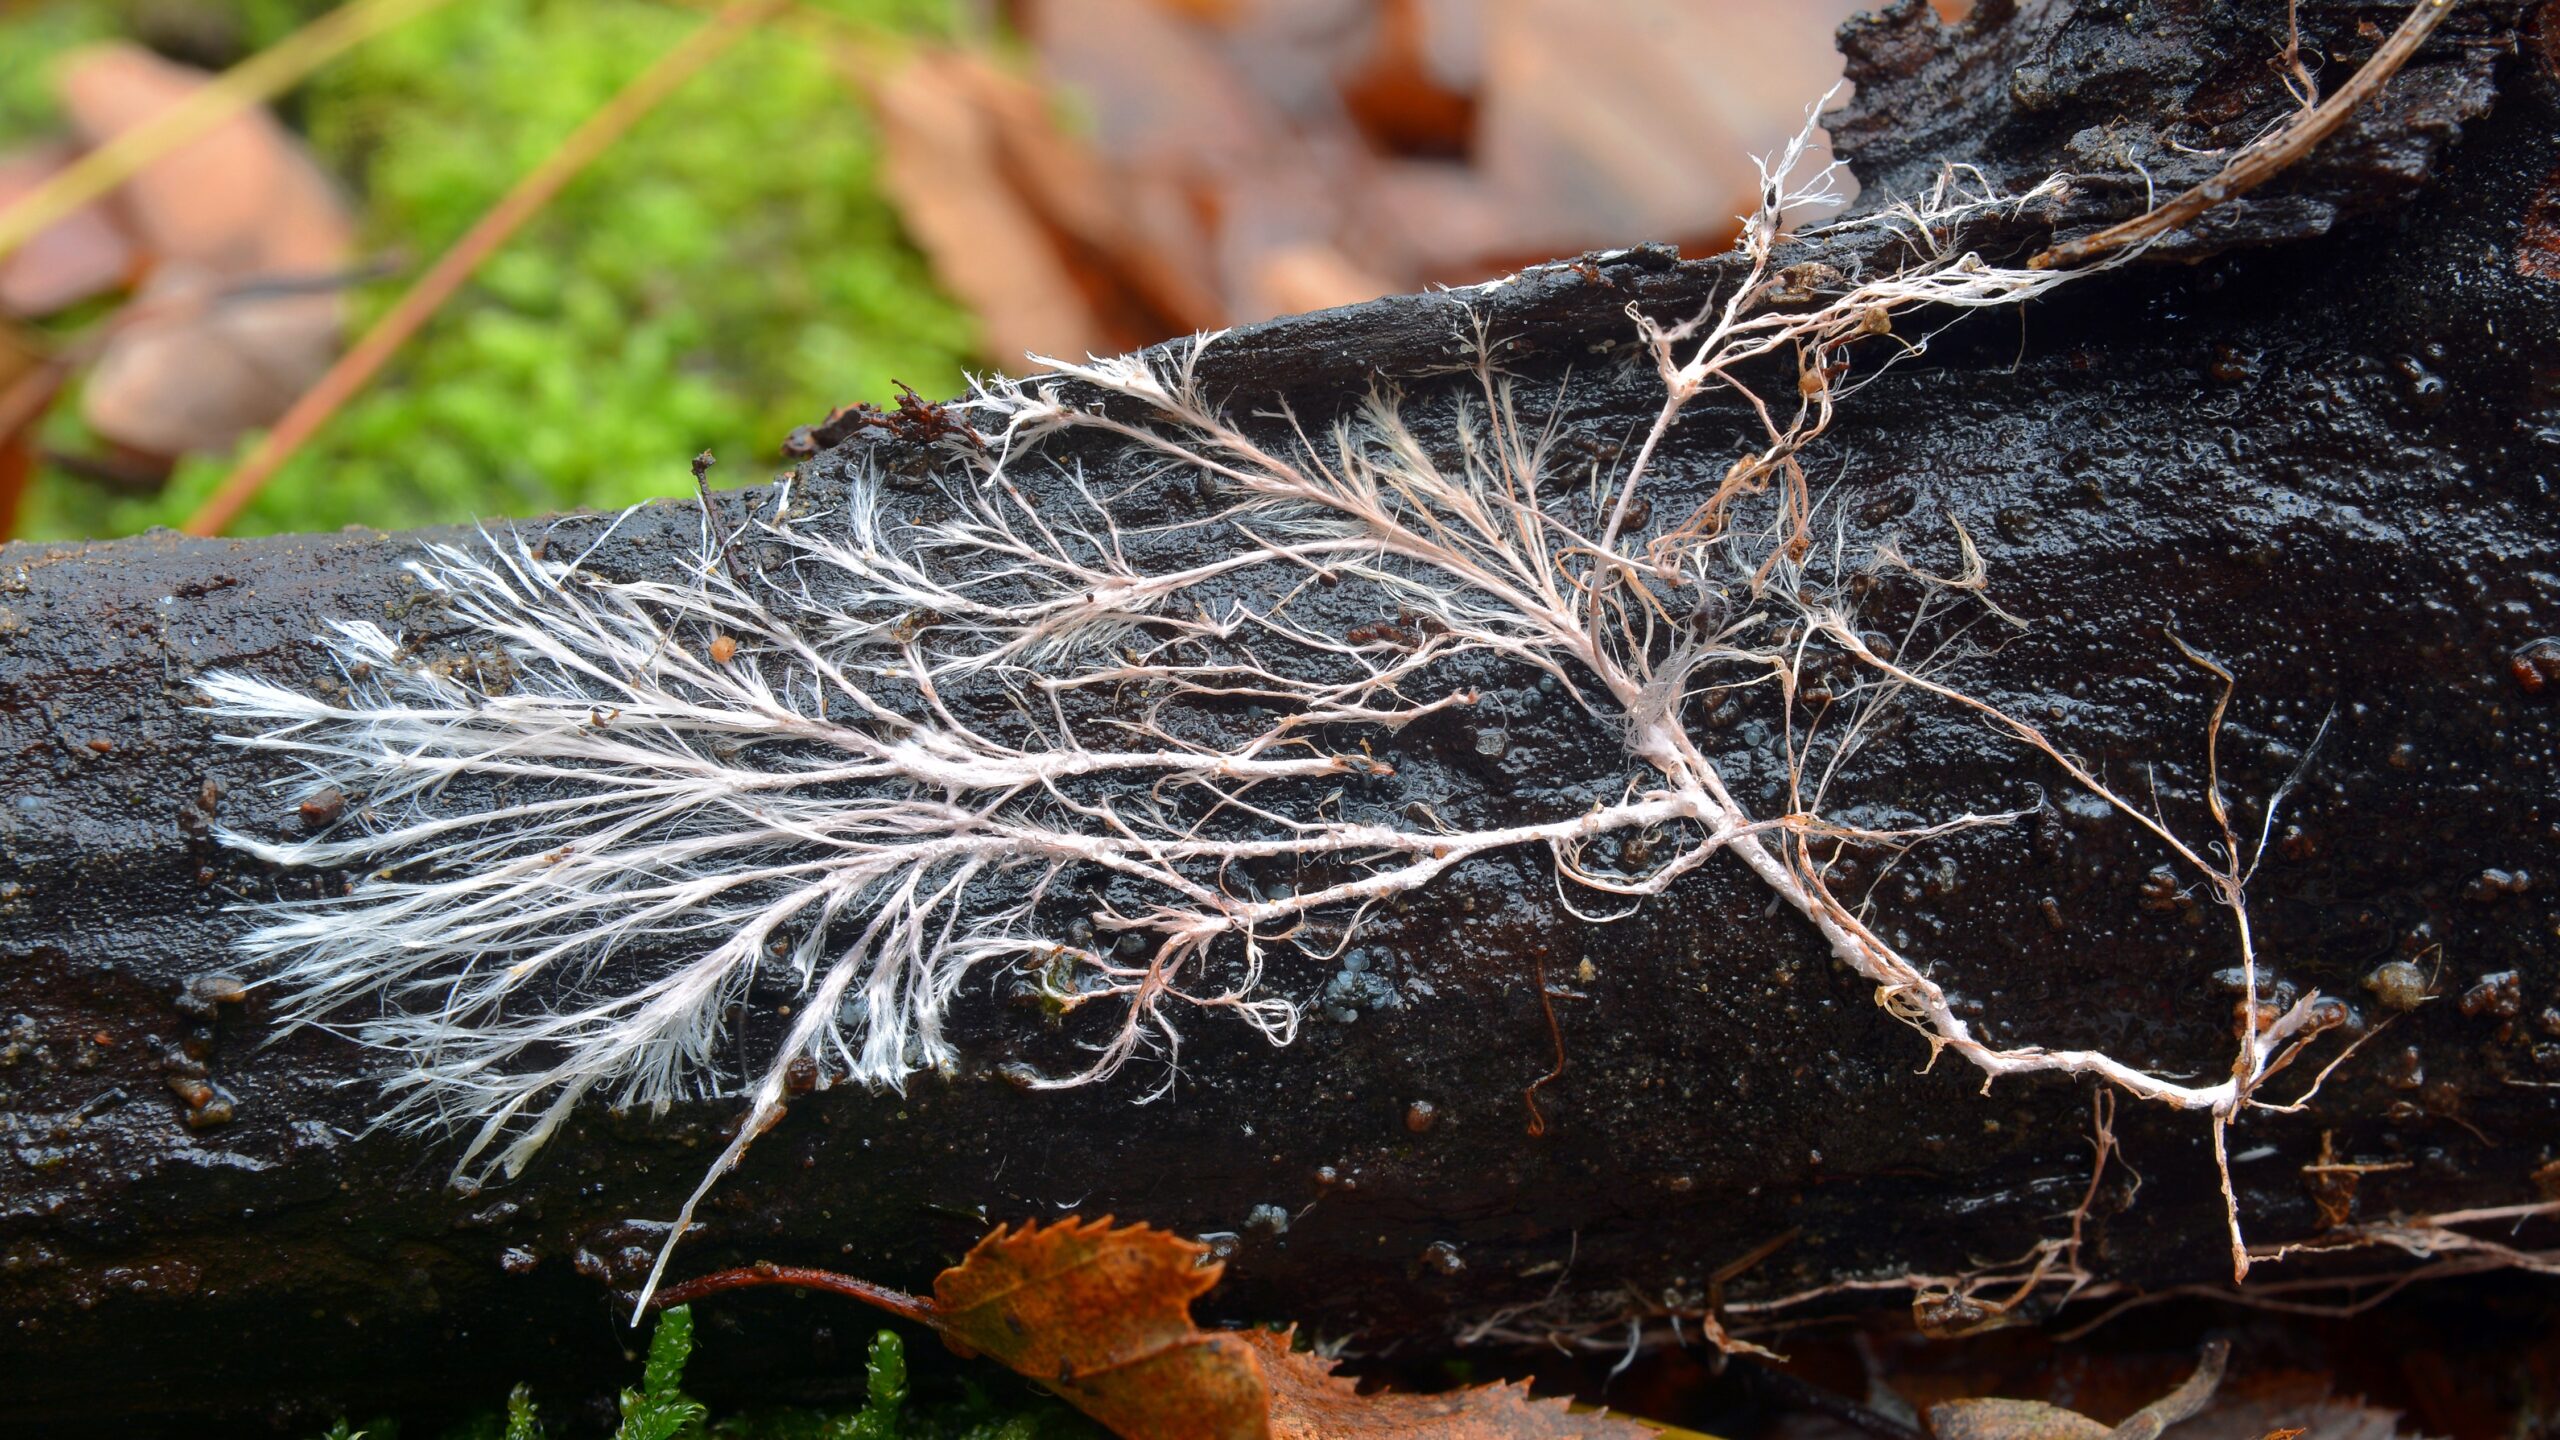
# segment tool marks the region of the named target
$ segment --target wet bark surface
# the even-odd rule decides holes
[[[2356,1219],[2533,1201],[2560,1123],[2560,285],[2530,219],[2560,177],[2560,102],[2546,32],[2485,4],[2434,42],[2366,148],[2384,159],[2304,172],[2285,207],[2233,214],[2210,260],[2129,267],[2034,306],[1964,321],[1857,394],[1808,460],[1851,555],[1890,539],[1924,569],[1953,569],[1958,523],[1980,548],[1997,601],[2031,625],[1956,672],[2202,841],[2211,683],[2170,634],[2237,674],[2220,771],[2245,826],[2301,770],[2250,897],[2273,978],[2347,999],[2370,1038],[2302,1115],[2251,1115],[2233,1132],[2234,1178],[2253,1242],[2311,1238],[2328,1224],[2304,1166],[2331,1152],[2395,1165],[2361,1180]],[[1352,953],[1280,967],[1311,1018],[1286,1049],[1214,1019],[1190,1025],[1173,1094],[1136,1107],[1153,1075],[1038,1093],[1005,1077],[1074,1064],[1079,1031],[1050,1028],[997,977],[972,984],[959,1074],[806,1097],[717,1191],[675,1274],[768,1258],[919,1288],[995,1221],[1116,1212],[1215,1239],[1231,1268],[1203,1308],[1224,1319],[1285,1318],[1377,1347],[1442,1348],[1481,1322],[1576,1331],[1704,1304],[1719,1268],[1785,1237],[1721,1293],[1747,1303],[1850,1279],[1961,1272],[2058,1234],[2091,1175],[2088,1082],[1981,1079],[1930,1049],[1737,864],[1712,863],[1626,921],[1595,926],[1563,910],[1544,854],[1475,861],[1379,919]],[[397,1061],[312,1028],[279,1036],[264,992],[233,1000],[234,901],[344,882],[265,869],[215,845],[211,825],[298,834],[295,777],[191,714],[196,676],[221,667],[325,687],[316,632],[361,617],[466,657],[473,643],[401,569],[417,537],[364,534],[205,542],[164,535],[0,554],[0,1362],[1,1428],[33,1433],[184,1413],[250,1428],[497,1392],[532,1373],[562,1388],[624,1379],[622,1305],[736,1109],[580,1117],[519,1180],[467,1195],[447,1185],[453,1142],[366,1129]],[[2167,854],[1977,721],[1922,705],[1877,737],[1833,804],[1875,817],[2024,809],[2020,822],[1863,860],[1875,917],[2003,1043],[2090,1047],[2203,1082],[2229,1066],[2236,956],[2223,912],[2155,876]],[[2160,6],[2162,32],[2060,2],[1949,35],[1911,4],[1850,34],[1862,91],[1844,145],[1889,189],[1942,148],[2023,176],[2097,165],[2066,120],[2093,105],[2147,146],[2218,85],[2273,115],[2283,4]],[[1555,410],[1565,452],[1611,464],[1661,398],[1625,312],[1682,317],[1709,301],[1730,268],[1643,249],[1535,270],[1492,289],[1387,300],[1234,333],[1200,369],[1225,405],[1328,419],[1386,380],[1417,416],[1446,413],[1480,319],[1532,413]],[[1398,770],[1361,803],[1468,813],[1567,814],[1625,776],[1617,740],[1524,676],[1485,672],[1486,703],[1380,740]],[[2127,1101],[2114,1129],[2143,1186],[2102,1186],[2084,1261],[2103,1281],[2162,1288],[2226,1274],[2221,1203],[2202,1118]],[[824,1382],[858,1368],[860,1327],[762,1296],[707,1312],[695,1381],[713,1396]],[[1678,509],[1713,485],[1748,434],[1742,412],[1701,400],[1673,433],[1655,505]],[[847,426],[798,482],[820,507],[861,466],[895,477],[934,461],[884,427]],[[669,567],[694,545],[696,511],[671,503],[626,518],[594,558],[610,574]],[[1776,800],[1774,716],[1740,700],[1712,723],[1747,804]],[[2351,62],[2358,18],[2393,24],[2396,8],[2304,4],[2304,22]],[[2139,193],[2097,187],[2016,243],[2132,213]],[[2365,982],[2389,961],[2415,965],[2432,997],[2403,1014]],[[585,545],[602,519],[547,521],[554,545]],[[1868,258],[1814,241],[1800,258],[1847,268]]]

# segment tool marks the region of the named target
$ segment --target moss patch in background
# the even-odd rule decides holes
[[[769,474],[786,431],[850,400],[889,400],[899,379],[930,395],[955,393],[974,354],[971,318],[937,290],[876,188],[874,131],[824,32],[804,19],[751,36],[642,122],[523,231],[264,491],[234,533],[411,526],[627,503],[690,491],[689,457],[708,447],[724,461],[716,480],[739,485]],[[366,254],[402,257],[401,271],[355,292],[358,327],[390,305],[413,275],[606,99],[704,17],[666,0],[456,0],[328,65],[280,108],[355,198]],[[202,62],[166,37],[172,26],[255,49],[325,6],[270,0],[198,8],[180,23],[154,5],[50,2],[0,13],[0,145],[54,128],[44,62],[83,40],[134,33]],[[47,466],[27,503],[23,539],[116,535],[182,520],[226,472],[233,456],[189,458],[161,494],[121,497]],[[874,33],[935,33],[949,22],[940,0],[834,0],[815,6]],[[74,453],[89,447],[66,396],[43,432],[48,444]]]

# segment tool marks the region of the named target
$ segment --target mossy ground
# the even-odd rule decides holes
[[[877,139],[844,67],[949,22],[943,0],[823,0],[750,37],[640,124],[537,217],[263,492],[235,533],[448,523],[574,507],[613,507],[691,489],[685,460],[707,447],[721,457],[720,483],[764,479],[788,430],[848,401],[889,399],[899,379],[930,395],[954,393],[975,351],[972,319],[937,290],[876,187]],[[463,0],[355,49],[284,98],[280,111],[347,187],[361,217],[363,255],[405,262],[352,295],[358,326],[390,306],[413,275],[616,90],[701,20],[700,12],[666,0]],[[0,147],[55,130],[47,62],[83,42],[125,35],[212,65],[258,49],[325,7],[316,0],[227,0],[178,8],[135,0],[43,0],[0,16]],[[121,496],[48,465],[26,502],[21,538],[121,535],[183,519],[229,468],[233,455],[189,457],[161,492]],[[42,436],[57,451],[88,451],[73,395],[57,406]],[[54,322],[58,334],[99,318],[95,309]]]

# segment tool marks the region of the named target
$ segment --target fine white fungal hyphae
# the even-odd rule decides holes
[[[945,1021],[975,976],[1028,975],[1061,1008],[1106,1007],[1087,1066],[1040,1083],[1081,1084],[1153,1055],[1161,1090],[1189,1012],[1224,1012],[1286,1043],[1305,997],[1264,983],[1277,950],[1339,951],[1373,907],[1488,852],[1543,849],[1572,913],[1602,924],[1719,856],[1758,877],[1931,1042],[1996,1075],[2043,1069],[2094,1074],[2135,1094],[2228,1118],[2319,1023],[2309,1003],[2246,1035],[2230,1078],[2191,1086],[2092,1053],[1985,1045],[1926,974],[1830,892],[1823,860],[1843,839],[1890,846],[2011,816],[1960,814],[1883,832],[1824,818],[1824,791],[1884,707],[1923,702],[1967,710],[2155,834],[2231,909],[2255,1000],[2236,843],[2209,862],[2012,717],[1942,683],[1938,663],[1861,626],[1844,580],[1883,568],[1977,624],[2009,625],[1962,530],[1951,574],[1924,574],[1890,550],[1852,556],[1801,464],[1844,395],[1924,342],[1896,319],[2017,303],[2082,274],[1989,266],[1961,245],[1967,223],[2025,203],[1954,173],[1926,200],[1860,217],[1895,264],[1863,278],[1820,267],[1772,268],[1784,211],[1824,197],[1831,172],[1791,185],[1802,142],[1771,167],[1728,292],[1682,324],[1631,321],[1665,388],[1659,416],[1625,466],[1563,465],[1479,334],[1477,374],[1425,443],[1391,394],[1313,432],[1285,418],[1240,425],[1202,398],[1192,368],[1215,340],[978,387],[920,496],[861,476],[824,508],[789,492],[678,556],[558,552],[516,531],[425,549],[410,569],[436,602],[432,644],[351,619],[323,639],[345,683],[325,697],[234,672],[205,679],[210,713],[351,799],[336,825],[299,839],[226,830],[224,840],[275,864],[354,872],[343,894],[257,903],[241,948],[301,1023],[328,1025],[389,1054],[390,1119],[466,1128],[458,1178],[517,1171],[582,1102],[651,1109],[686,1097],[739,1096],[748,1110],[703,1190],[780,1114],[791,1082],[885,1085],[955,1060]],[[1453,677],[1495,663],[1548,678],[1620,768],[1581,809],[1467,825],[1345,802],[1402,726],[1479,699]],[[1747,814],[1693,723],[1703,691],[1740,688],[1778,697],[1787,803]],[[1652,500],[1658,447],[1691,397],[1737,391],[1756,423],[1685,515]],[[1828,682],[1830,729],[1795,703],[1797,677],[1816,659],[1852,677]],[[1364,607],[1385,623],[1347,630],[1309,618]],[[754,1006],[771,1038],[744,1054],[738,1017]]]

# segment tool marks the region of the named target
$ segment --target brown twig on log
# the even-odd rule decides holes
[[[2193,221],[2210,210],[2273,179],[2331,134],[2395,74],[2454,10],[2454,0],[2419,0],[2402,22],[2349,81],[2316,106],[2310,107],[2243,149],[2217,175],[2141,215],[2053,247],[2033,257],[2028,264],[2035,269],[2066,269],[2088,264],[2121,249],[2146,244]],[[2286,54],[2297,70],[2298,35]],[[2297,22],[2289,10],[2288,25]]]

